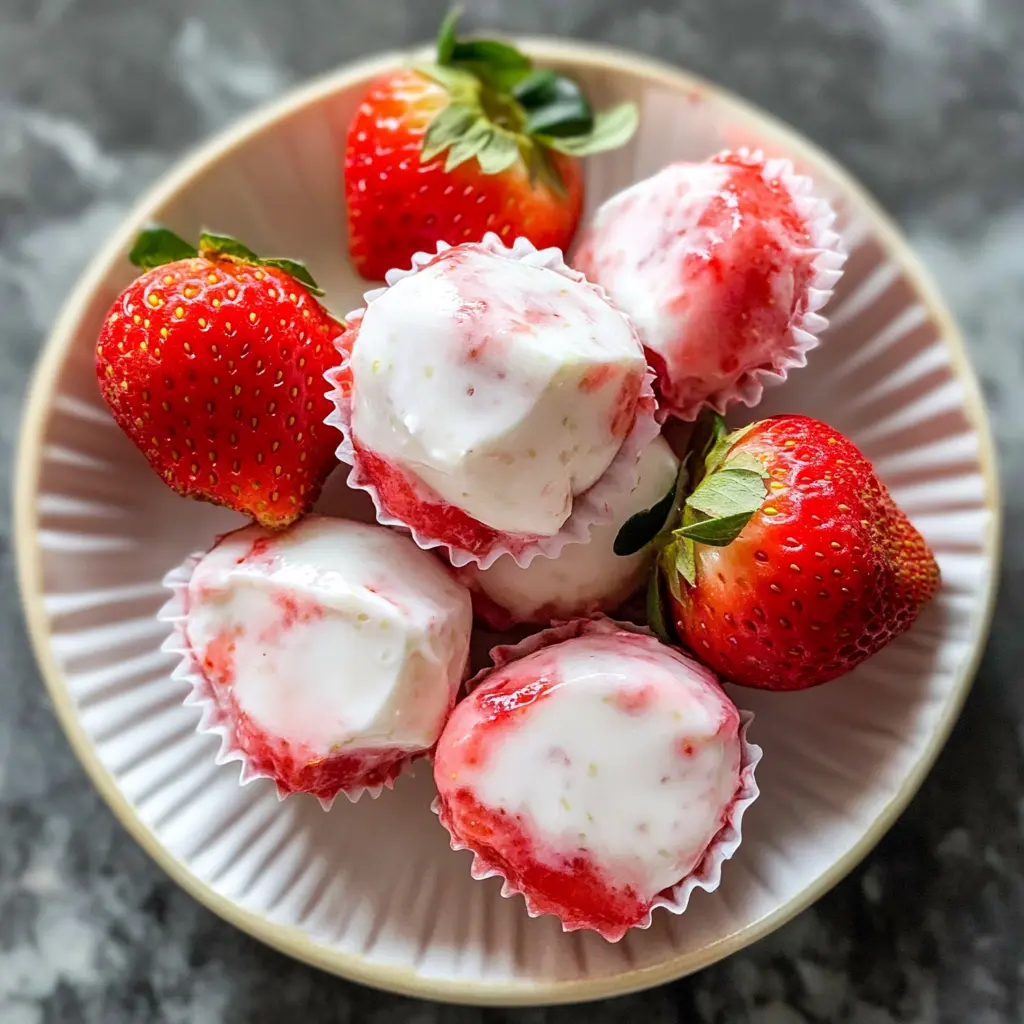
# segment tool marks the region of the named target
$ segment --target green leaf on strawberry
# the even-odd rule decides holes
[[[763,464],[750,452],[742,451],[738,451],[728,455],[728,469],[733,472],[743,471],[753,473],[765,480],[767,472]],[[734,447],[743,436],[747,433],[749,428],[744,428],[735,432],[729,436],[729,444]]]
[[[768,474],[761,462],[750,451],[733,451],[734,446],[753,428],[744,427],[730,433],[722,417],[716,414],[699,425],[693,437],[693,448],[683,461],[674,488],[653,506],[631,516],[622,526],[616,536],[613,548],[617,555],[628,557],[653,542],[659,546],[655,575],[663,575],[676,601],[680,599],[679,580],[683,579],[692,586],[696,580],[695,542],[716,546],[725,546],[733,542],[764,502],[768,491],[765,482]],[[698,458],[698,470],[691,473],[690,466],[692,458]]]
[[[737,537],[763,503],[767,494],[766,480],[768,473],[755,456],[743,451],[730,458],[729,449],[748,431],[744,429],[717,439],[706,461],[706,467],[712,467],[686,499],[683,525],[674,533],[679,539],[717,546],[727,546]]]
[[[614,553],[619,556],[629,556],[638,552],[653,540],[663,528],[670,513],[675,495],[674,486],[656,504],[629,517],[619,530],[616,536],[613,547]]]
[[[199,254],[195,247],[170,230],[161,226],[155,225],[140,231],[128,255],[129,262],[142,269],[147,270],[183,259],[194,258]]]
[[[530,58],[508,42],[486,39],[459,40],[456,29],[460,12],[456,8],[444,19],[437,37],[436,64],[415,64],[416,70],[443,85],[449,91],[450,101],[429,126],[421,152],[421,162],[426,163],[447,152],[446,173],[475,157],[484,175],[498,175],[522,158],[533,181],[540,180],[559,189],[564,187],[557,170],[545,154],[547,150],[575,158],[624,145],[636,129],[638,118],[635,104],[629,103],[595,114],[576,82],[549,69],[535,69]]]
[[[550,133],[537,136],[538,140],[547,147],[570,156],[581,157],[618,148],[627,142],[635,132],[638,124],[638,113],[635,104],[627,102],[596,114],[591,130],[584,133],[562,137]]]
[[[733,435],[715,423],[695,450],[705,453],[705,474],[685,501],[681,524],[658,551],[660,586],[671,602],[671,620],[681,642],[724,680],[771,690],[798,690],[824,683],[846,673],[907,628],[939,586],[940,574],[933,553],[875,475],[870,463],[847,438],[826,424],[798,415],[772,417]]]
[[[477,155],[477,159],[484,174],[493,175],[500,173],[515,163],[520,157],[520,148],[515,136],[499,128],[492,128],[491,135],[484,147]]]
[[[153,225],[139,233],[128,255],[129,262],[145,271],[186,259],[201,257],[210,260],[228,258],[247,265],[274,267],[283,271],[304,285],[312,294],[320,296],[324,294],[305,264],[300,261],[281,257],[261,258],[254,251],[234,237],[205,231],[201,233],[198,247],[191,244],[172,231],[159,225]]]
[[[439,28],[436,41],[436,57],[438,65],[444,66],[450,63],[456,46],[456,25],[463,11],[458,7],[454,7],[448,13],[443,20]]]
[[[511,93],[528,114],[525,130],[529,135],[544,134],[552,136],[567,136],[585,134],[592,130],[594,121],[593,111],[577,83],[548,69],[537,69],[517,83]]]
[[[232,236],[216,234],[205,230],[200,234],[199,247],[199,254],[208,259],[229,258],[240,262],[257,266],[275,267],[290,275],[303,284],[312,294],[320,296],[324,294],[305,264],[301,261],[281,257],[264,258],[259,256],[251,249]]]
[[[689,478],[689,455],[681,461],[679,471],[673,487],[654,505],[629,517],[619,530],[613,544],[613,550],[616,555],[627,556],[637,553],[660,536],[669,534],[678,520],[682,509]]]
[[[752,516],[752,511],[728,516],[700,520],[682,528],[677,533],[680,538],[698,542],[712,546],[723,547],[735,540]]]
[[[684,579],[693,586],[696,578],[696,570],[694,546],[691,539],[677,538],[670,551],[672,559],[667,576],[669,583],[669,588],[676,600],[680,599],[680,590],[678,582],[678,577]]]
[[[309,292],[317,296],[321,296],[325,294],[323,289],[319,286],[304,262],[287,258],[272,257],[258,259],[258,265],[266,267],[274,267],[281,270],[297,280],[305,286]]]
[[[711,427],[712,436],[707,445],[707,449],[704,461],[705,469],[705,475],[713,473],[719,469],[729,453],[737,444],[756,424],[750,424],[731,432],[728,429],[723,418],[719,414],[714,414]],[[746,455],[746,453],[738,453],[738,455]]]
[[[232,236],[218,234],[203,230],[200,235],[199,244],[200,253],[207,258],[228,257],[249,263],[259,262],[259,258],[253,250]]]
[[[448,63],[475,76],[487,87],[499,91],[508,91],[532,69],[531,60],[510,44],[492,40],[475,40],[464,42],[457,42]]]
[[[655,572],[650,576],[646,598],[646,615],[649,626],[659,639],[666,643],[672,644],[677,642],[671,627],[671,616],[667,614],[661,582],[659,573]]]
[[[469,102],[458,102],[454,99],[435,117],[429,126],[423,141],[421,156],[422,162],[428,162],[445,151],[454,143],[465,135],[481,116],[477,107]]]
[[[758,471],[745,468],[734,468],[728,462],[724,467],[705,477],[687,500],[687,505],[711,520],[729,519],[739,515],[751,516],[759,507],[766,495],[764,480],[767,473],[762,469]]]

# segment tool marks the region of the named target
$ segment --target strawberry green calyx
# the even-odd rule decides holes
[[[689,469],[690,459],[689,453],[682,461],[675,485],[655,505],[630,516],[618,531],[613,546],[614,553],[619,556],[631,556],[652,543],[667,538],[678,523],[681,510],[685,501],[690,475]]]
[[[542,177],[557,187],[561,185],[557,172],[547,156],[549,150],[577,158],[621,146],[634,134],[638,118],[635,104],[625,103],[595,114],[576,82],[550,70],[534,68],[531,59],[508,42],[483,39],[459,40],[455,30],[460,11],[455,9],[446,17],[439,32],[435,64],[418,64],[415,69],[447,88],[451,100],[429,126],[421,153],[422,163],[446,153],[446,172],[475,157],[484,174],[499,174],[522,159],[532,178]]]
[[[696,567],[694,547],[695,542],[723,548],[734,541],[765,501],[768,492],[766,481],[769,473],[751,453],[733,451],[737,442],[751,430],[753,424],[728,434],[719,416],[715,425],[715,440],[705,458],[703,475],[683,504],[681,511],[681,524],[672,531],[671,538],[659,554],[659,565],[666,576],[674,596],[678,598],[678,581],[680,577],[692,586],[696,584]]]
[[[757,459],[749,453],[732,451],[737,442],[751,430],[749,426],[721,436],[706,457],[704,472],[698,484],[683,505],[683,525],[674,533],[678,537],[714,546],[727,546],[736,538],[762,504],[767,494],[767,471]]]
[[[747,429],[729,434],[721,417],[715,414],[700,421],[689,442],[689,449],[681,462],[679,474],[672,488],[654,505],[631,516],[619,530],[614,543],[614,553],[620,556],[630,556],[652,543],[666,541],[679,526],[689,495],[710,471],[718,468],[729,449]],[[692,471],[691,465],[695,459],[698,467]]]
[[[320,296],[324,294],[303,261],[279,257],[263,258],[233,237],[225,235],[219,235],[204,231],[200,234],[199,255],[209,259],[232,259],[242,263],[260,266],[277,268],[303,284],[312,294]]]
[[[194,258],[198,256],[198,249],[167,228],[155,225],[140,231],[128,255],[129,262],[145,271],[184,259]]]
[[[198,247],[192,245],[169,229],[156,225],[145,229],[139,234],[128,256],[130,262],[145,271],[185,259],[200,257],[213,261],[228,260],[249,265],[277,268],[301,283],[311,293],[318,296],[325,294],[303,262],[285,258],[263,258],[231,236],[215,234],[207,231],[201,233]]]
[[[703,441],[699,440],[682,464],[676,486],[655,505],[633,516],[621,527],[615,541],[615,554],[629,555],[652,543],[657,547],[656,567],[650,581],[647,600],[647,612],[650,625],[663,640],[669,637],[671,617],[665,615],[663,586],[679,601],[682,595],[681,579],[693,587],[696,583],[695,543],[724,548],[735,540],[766,500],[768,472],[758,459],[747,451],[733,451],[737,443],[754,428],[755,423],[729,433],[721,416],[715,415],[705,428]],[[697,467],[690,471],[690,460],[697,456]]]
[[[671,615],[667,613],[661,570],[656,567],[651,573],[648,582],[648,588],[646,596],[646,614],[648,626],[660,640],[668,644],[675,645],[679,643]]]

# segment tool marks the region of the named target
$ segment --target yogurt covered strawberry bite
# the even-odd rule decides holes
[[[476,614],[490,627],[501,631],[519,623],[548,623],[618,608],[643,584],[655,553],[652,546],[627,556],[616,555],[613,544],[620,528],[629,517],[656,504],[674,486],[680,465],[669,444],[660,436],[644,449],[638,464],[637,487],[613,500],[611,523],[594,528],[588,543],[567,545],[555,558],[535,558],[526,569],[518,566],[510,555],[504,555],[486,570],[470,564],[460,571],[460,578],[471,588]]]
[[[381,522],[408,527],[421,547],[447,546],[453,564],[490,563],[506,550],[523,565],[539,553],[552,554],[568,540],[585,540],[593,523],[608,520],[610,496],[635,486],[638,454],[656,430],[644,351],[630,322],[578,274],[566,268],[556,250],[537,251],[522,239],[510,250],[491,235],[484,243],[453,246],[419,262],[412,272],[390,275],[391,287],[369,295],[366,310],[354,315],[344,346],[352,353],[336,376],[337,424],[346,436],[338,455],[355,466],[354,483],[373,494]]]
[[[567,930],[590,929],[615,942],[631,927],[647,927],[655,905],[682,912],[693,887],[716,888],[722,863],[739,846],[741,814],[758,794],[752,772],[761,751],[746,742],[744,721],[709,670],[649,636],[604,620],[579,620],[526,640],[516,648],[499,648],[497,666],[478,677],[472,693],[457,706],[438,743],[433,767],[439,795],[434,806],[455,847],[474,851],[474,877],[502,876],[505,895],[522,894],[532,915],[555,914]]]
[[[751,406],[759,400],[764,383],[784,379],[789,369],[803,364],[826,321],[816,313],[827,300],[844,264],[839,237],[830,228],[834,215],[828,203],[812,195],[810,179],[797,176],[788,160],[768,160],[744,150],[724,153],[702,163],[677,163],[619,193],[600,207],[582,241],[574,265],[602,287],[636,323],[656,375],[661,411],[691,420],[707,405],[722,413],[735,400]]]
[[[471,622],[470,597],[441,564],[404,537],[381,527],[310,516],[281,534],[251,526],[227,535],[192,565],[178,592],[178,631],[197,702],[206,705],[210,728],[221,733],[229,753],[246,764],[245,776],[273,778],[281,793],[308,792],[327,802],[342,790],[352,797],[390,784],[408,761],[431,750],[451,709],[466,668]]]

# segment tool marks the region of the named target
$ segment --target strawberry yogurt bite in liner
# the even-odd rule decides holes
[[[163,648],[183,658],[174,676],[192,687],[186,702],[204,709],[198,731],[218,734],[223,741],[217,762],[242,761],[242,784],[261,777],[275,781],[280,798],[299,791],[314,795],[328,808],[339,791],[355,801],[365,791],[377,797],[414,758],[430,754],[450,713],[466,671],[472,618],[469,594],[437,559],[421,551],[406,537],[375,525],[311,516],[280,533],[252,525],[221,537],[207,553],[194,555],[165,579],[174,594],[160,614],[174,629]]]
[[[658,437],[642,452],[638,465],[638,481],[634,490],[615,497],[610,524],[594,527],[587,543],[567,545],[556,558],[535,558],[526,569],[518,566],[510,555],[503,555],[487,570],[471,564],[457,571],[459,579],[471,589],[475,614],[493,630],[506,630],[520,623],[546,624],[617,609],[645,582],[656,554],[653,544],[624,557],[613,550],[618,531],[630,516],[656,505],[674,485],[679,472],[679,460],[663,437]]]
[[[802,366],[827,322],[818,312],[828,301],[845,261],[840,236],[831,228],[835,215],[829,203],[814,194],[811,179],[797,175],[788,159],[769,159],[741,148],[700,163],[675,163],[612,197],[599,208],[580,245],[573,265],[598,285],[632,318],[644,342],[656,382],[661,415],[693,420],[705,406],[722,413],[736,401],[752,407],[760,400],[764,385],[783,382],[791,369]]]
[[[433,765],[439,795],[432,806],[450,835],[452,848],[472,850],[474,878],[502,877],[504,896],[523,895],[529,915],[554,914],[567,932],[586,928],[616,942],[632,927],[648,928],[655,907],[682,914],[694,889],[715,890],[720,883],[722,864],[740,847],[742,815],[759,794],[753,774],[762,752],[745,738],[751,716],[736,709],[710,670],[638,628],[602,618],[566,623],[492,652],[494,666],[473,677],[470,695],[456,707],[438,742]]]
[[[411,270],[388,272],[388,287],[366,294],[366,309],[353,314],[338,347],[344,362],[328,375],[336,411],[326,420],[343,434],[337,457],[353,466],[350,484],[371,494],[381,524],[406,527],[420,548],[444,547],[453,565],[491,565],[504,553],[524,567],[537,556],[555,557],[567,543],[587,541],[592,526],[609,521],[615,499],[636,487],[639,455],[657,433],[656,406],[643,348],[630,321],[552,249],[539,251],[523,238],[507,249],[493,233],[479,243],[438,247],[437,254],[416,254]]]

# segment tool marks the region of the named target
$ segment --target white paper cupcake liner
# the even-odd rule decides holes
[[[195,552],[164,577],[162,584],[171,591],[171,596],[157,613],[158,620],[169,624],[171,632],[160,648],[181,658],[172,673],[172,679],[188,687],[188,692],[183,701],[184,706],[199,708],[201,716],[195,732],[216,736],[220,741],[220,746],[214,762],[219,765],[240,761],[240,785],[244,786],[264,777],[274,782],[279,800],[295,794],[280,787],[272,776],[255,768],[243,750],[238,747],[229,715],[219,703],[215,692],[201,671],[186,635],[187,591],[194,569],[207,552]],[[340,791],[354,804],[365,794],[376,800],[384,788],[393,788],[393,779],[374,786],[351,787]],[[428,756],[416,754],[404,763],[399,774],[413,774],[412,761]],[[317,798],[324,810],[330,810],[335,798]]]
[[[556,535],[535,538],[514,550],[498,542],[482,556],[413,527],[392,515],[385,508],[377,488],[361,466],[352,441],[351,421],[352,407],[351,397],[343,394],[338,382],[348,363],[348,354],[342,353],[342,364],[324,376],[332,387],[327,396],[335,408],[325,422],[339,430],[342,439],[336,453],[339,460],[353,467],[348,479],[349,486],[365,491],[372,499],[379,524],[406,529],[418,546],[426,550],[442,548],[453,566],[460,567],[473,562],[487,569],[503,554],[508,554],[524,568],[536,557],[556,557],[566,544],[587,542],[592,527],[609,522],[612,514],[611,504],[617,497],[634,489],[638,481],[637,465],[641,452],[659,433],[656,401],[653,389],[654,373],[646,373],[634,424],[612,462],[598,481],[584,493],[575,497],[571,513]],[[539,250],[525,238],[518,238],[511,248],[505,246],[496,234],[490,233],[477,245],[495,254],[552,270],[575,282],[585,284],[613,306],[604,291],[566,264],[560,251],[555,248]],[[385,277],[388,286],[417,273],[450,245],[438,241],[436,253],[419,252],[414,255],[410,269],[391,269]],[[367,307],[388,289],[379,287],[364,294]],[[365,310],[357,310],[345,318],[351,323],[360,319]]]
[[[740,727],[741,763],[739,784],[725,823],[710,843],[696,867],[665,894],[658,895],[644,919],[632,928],[646,929],[651,926],[653,910],[661,907],[676,915],[684,913],[695,890],[714,891],[720,886],[723,864],[734,856],[741,844],[743,815],[760,795],[754,773],[762,757],[762,749],[748,739],[748,730],[754,718],[754,713],[740,709]],[[476,673],[466,684],[467,694],[479,686],[493,671],[545,648],[585,634],[610,634],[621,631],[654,637],[649,628],[597,615],[558,624],[531,635],[518,643],[495,646],[491,651],[492,665]],[[536,908],[529,895],[512,884],[499,867],[477,852],[473,850],[472,878],[479,880],[495,877],[502,878],[501,895],[507,899],[522,895],[529,917],[540,917],[544,912]],[[448,832],[452,850],[472,849],[452,835],[445,821],[439,796],[434,798],[431,809]],[[562,922],[563,931],[579,930]]]

